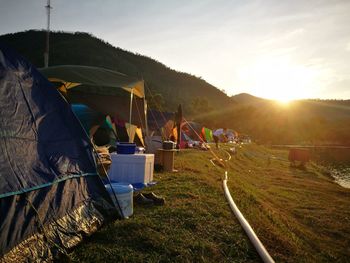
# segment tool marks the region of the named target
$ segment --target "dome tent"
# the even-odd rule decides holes
[[[35,262],[43,261],[47,262],[51,261],[61,252],[78,244],[83,237],[92,233],[107,220],[118,215],[117,211],[96,171],[96,166],[92,152],[92,147],[86,134],[73,113],[69,105],[54,87],[29,63],[13,51],[0,43],[0,172],[0,262],[20,262],[24,261]]]

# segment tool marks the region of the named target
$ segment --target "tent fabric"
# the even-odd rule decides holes
[[[125,126],[129,140],[129,142],[135,142],[135,138],[137,138],[138,143],[137,144],[141,143],[142,146],[145,146],[145,144],[144,142],[141,128],[138,128],[138,127],[134,125],[129,123],[125,123]],[[136,135],[137,137],[134,136]]]
[[[162,112],[154,110],[148,110],[147,115],[147,117],[148,127],[150,131],[157,130],[161,129],[160,128],[165,126],[169,121],[173,121],[175,117],[175,113],[171,112]]]
[[[92,127],[101,125],[105,120],[105,116],[102,114],[94,110],[83,104],[72,104],[71,106],[74,113],[76,115],[87,134],[90,134],[90,131]]]
[[[125,125],[129,138],[129,142],[134,142],[135,134],[136,134],[137,126],[133,125],[129,123],[126,123]]]
[[[140,142],[141,142],[142,146],[145,146],[145,143],[143,137],[142,130],[141,128],[137,128],[135,132],[137,136],[138,137]]]
[[[110,119],[106,116],[94,110],[83,104],[71,104],[71,108],[83,127],[85,131],[93,140],[96,145],[101,146],[106,144],[110,144],[111,142],[116,140],[116,134]]]
[[[171,112],[162,112],[154,110],[148,110],[147,115],[148,127],[150,134],[155,135],[161,135],[164,140],[168,140],[171,136],[175,137],[173,132],[173,128],[175,124],[174,120],[175,118],[175,113]]]
[[[32,65],[13,51],[0,43],[0,170],[0,262],[18,262],[51,261],[58,254],[58,250],[70,248],[80,242],[83,236],[91,234],[109,218],[117,215],[116,209],[103,184],[96,172],[96,165],[89,139],[73,113],[70,107],[61,95]]]
[[[124,122],[119,120],[116,118],[113,119],[116,128],[116,132],[118,136],[118,138],[117,138],[119,142],[129,142],[129,137],[128,132],[126,128],[127,123]],[[133,142],[138,146],[145,146],[144,141],[142,136],[139,136],[139,128],[136,129],[136,135],[138,136],[134,136],[134,140]]]
[[[184,123],[183,123],[181,128],[181,132],[186,134],[187,136],[188,137],[195,141],[199,141],[203,140],[202,133],[202,131],[203,125],[200,124],[195,122],[189,121]]]
[[[202,131],[203,137],[204,137],[206,142],[212,142],[213,140],[213,135],[212,130],[208,129],[210,128],[203,127]]]
[[[61,65],[59,66],[54,66],[46,68],[41,68],[40,72],[52,82],[59,82],[63,83],[67,90],[72,89],[77,89],[84,90],[91,93],[105,95],[115,95],[115,92],[118,92],[118,88],[121,88],[129,92],[133,91],[133,94],[141,98],[144,98],[144,81],[131,77],[125,75],[119,72],[103,68],[89,66],[73,65]]]
[[[88,93],[82,91],[76,90],[71,90],[68,95],[67,101],[72,104],[85,104],[90,108],[105,115],[116,116],[121,119],[129,122],[130,98],[126,93],[117,95],[103,95]],[[133,124],[144,128],[144,114],[142,114],[144,111],[144,104],[143,99],[138,98],[134,96],[133,103],[133,108],[131,122]]]

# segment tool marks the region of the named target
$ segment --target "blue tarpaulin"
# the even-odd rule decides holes
[[[116,210],[100,179],[97,175],[96,168],[89,139],[73,113],[70,106],[54,87],[28,62],[13,51],[0,43],[0,199],[0,261],[10,262],[50,260],[57,252],[57,247],[64,249],[76,245],[84,235],[89,234],[94,231],[110,216],[115,215]]]

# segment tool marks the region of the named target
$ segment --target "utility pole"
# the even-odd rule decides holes
[[[45,7],[47,11],[47,25],[46,40],[46,44],[44,56],[44,67],[47,68],[49,63],[49,43],[50,25],[50,12],[52,8],[50,4],[50,0],[47,0],[47,5]]]

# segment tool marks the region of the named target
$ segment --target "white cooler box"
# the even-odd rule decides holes
[[[112,163],[108,174],[111,180],[116,182],[127,183],[148,183],[153,181],[154,158],[154,154],[122,154],[112,153],[111,156]]]

